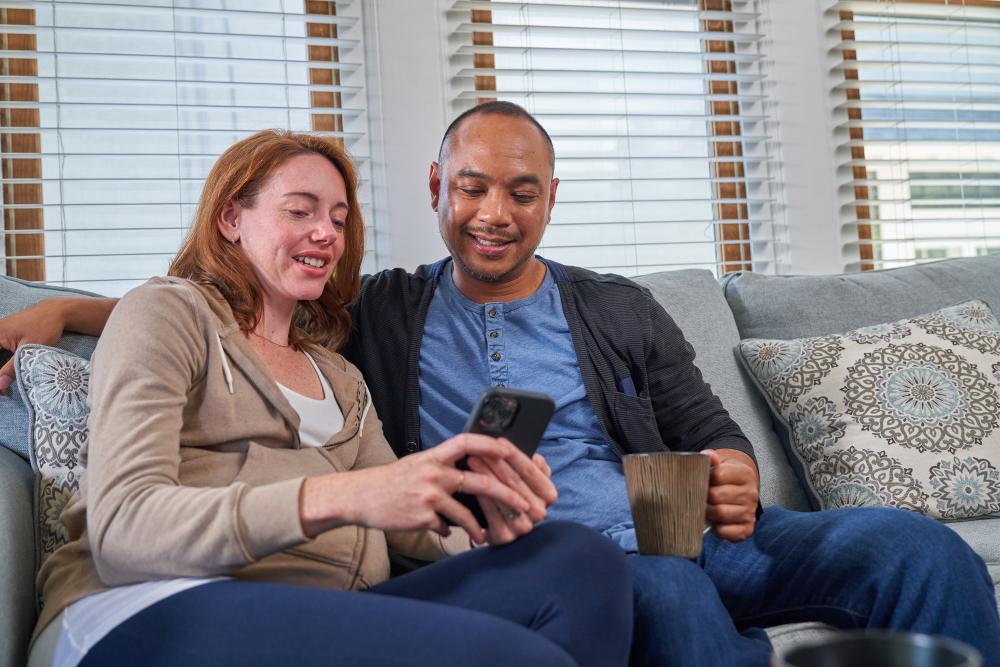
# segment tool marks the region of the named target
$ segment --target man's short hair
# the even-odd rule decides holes
[[[526,120],[532,124],[542,135],[549,149],[553,168],[555,156],[553,144],[550,135],[534,116],[522,107],[514,103],[506,101],[488,101],[475,106],[467,110],[454,119],[445,132],[439,149],[438,162],[442,162],[447,144],[453,134],[467,118],[476,115],[497,115]]]

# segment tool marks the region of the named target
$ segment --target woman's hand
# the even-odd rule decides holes
[[[535,524],[546,517],[547,509],[557,498],[557,492],[551,481],[551,471],[541,455],[535,454],[530,460],[519,451],[519,455],[507,460],[492,460],[473,456],[468,459],[469,469],[486,474],[491,474],[517,492],[530,503],[528,511],[519,511],[485,497],[477,498],[487,520],[487,542],[494,545],[508,543],[531,531]]]
[[[391,464],[308,479],[303,484],[300,501],[300,514],[304,532],[311,537],[340,525],[353,524],[388,530],[432,530],[445,537],[450,531],[445,517],[466,530],[475,543],[492,541],[491,536],[479,526],[471,512],[452,497],[455,492],[469,493],[520,513],[537,514],[537,488],[546,493],[551,483],[541,470],[508,441],[475,434],[461,434],[430,450],[411,455]],[[454,465],[465,456],[494,463],[505,462],[511,470],[525,470],[531,481],[516,489],[486,470],[459,470]],[[527,497],[521,494],[524,489],[530,490]],[[554,500],[554,487],[550,494]]]
[[[13,353],[22,345],[33,343],[54,346],[63,334],[63,323],[58,311],[58,306],[53,304],[53,300],[44,300],[21,311],[0,319],[0,347]],[[12,358],[0,368],[0,394],[5,394],[15,379],[14,359]]]

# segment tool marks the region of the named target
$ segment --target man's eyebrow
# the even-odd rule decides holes
[[[527,184],[531,185],[542,186],[542,181],[538,176],[531,174],[526,174],[515,177],[509,181],[508,185],[514,186]],[[484,180],[493,180],[485,174],[471,169],[460,169],[457,174],[458,177],[470,178]]]
[[[541,179],[535,175],[531,174],[526,174],[514,178],[510,181],[510,185],[522,185],[526,184],[539,186],[543,185]]]

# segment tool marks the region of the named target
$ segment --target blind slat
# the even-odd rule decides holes
[[[239,17],[249,16],[253,17],[274,18],[281,17],[284,22],[315,23],[334,25],[353,26],[361,20],[356,16],[347,16],[316,14],[302,15],[290,15],[281,11],[270,11],[241,8],[237,9],[208,7],[201,5],[197,7],[183,7],[181,3],[171,2],[159,8],[147,4],[137,5],[133,2],[116,3],[96,2],[72,2],[71,8],[106,8],[117,11],[132,4],[143,9],[172,9],[176,15],[185,17],[189,16],[216,15]],[[12,7],[39,10],[50,9],[54,4],[49,0],[5,0],[5,4]]]
[[[544,11],[547,16],[564,16],[577,19],[582,16],[607,15],[618,17],[650,16],[654,15],[692,18],[702,21],[709,20],[747,22],[757,19],[754,12],[712,11],[663,3],[657,4],[652,3],[641,7],[622,7],[618,2],[562,4],[553,4],[541,2],[526,3],[519,0],[457,0],[448,10],[455,13],[475,10],[511,10]]]
[[[612,28],[561,26],[533,26],[532,30],[541,34],[550,34],[560,36],[574,36],[584,39],[592,39],[602,36],[608,36],[620,33],[632,37],[644,36],[648,37],[726,41],[744,43],[760,41],[764,36],[760,34],[745,33],[712,32],[708,31],[656,30],[641,28]],[[490,24],[472,23],[461,23],[454,31],[458,34],[487,33],[497,34],[501,33],[522,34],[525,26],[513,23],[507,24],[494,22]]]
[[[585,69],[564,69],[560,70],[539,68],[465,68],[455,72],[454,77],[509,76],[556,76],[563,82],[567,79],[587,78],[623,74],[630,80],[662,80],[666,79],[683,80],[739,82],[755,82],[764,80],[761,74],[709,74],[697,72],[663,71],[632,69],[623,72],[622,68],[615,70]]]
[[[697,61],[702,62],[729,62],[745,64],[758,63],[764,58],[760,53],[714,53],[670,51],[661,48],[639,49],[614,49],[595,46],[587,48],[565,48],[534,45],[530,47],[532,52],[546,58],[577,58],[584,57],[591,58],[603,55],[621,58],[642,57],[647,58],[652,56],[659,60],[671,60],[677,62]],[[453,53],[458,56],[473,56],[479,54],[500,54],[520,55],[526,52],[529,46],[490,46],[462,45]]]

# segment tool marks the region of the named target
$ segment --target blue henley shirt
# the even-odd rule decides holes
[[[557,407],[538,450],[549,463],[560,498],[549,510],[548,518],[575,521],[600,531],[631,553],[637,549],[621,461],[607,444],[587,396],[556,283],[548,273],[536,293],[518,301],[478,304],[468,299],[455,287],[449,266],[442,274],[428,311],[420,352],[420,419],[422,448],[432,447],[460,432],[479,394],[490,386],[505,386],[549,394]]]

